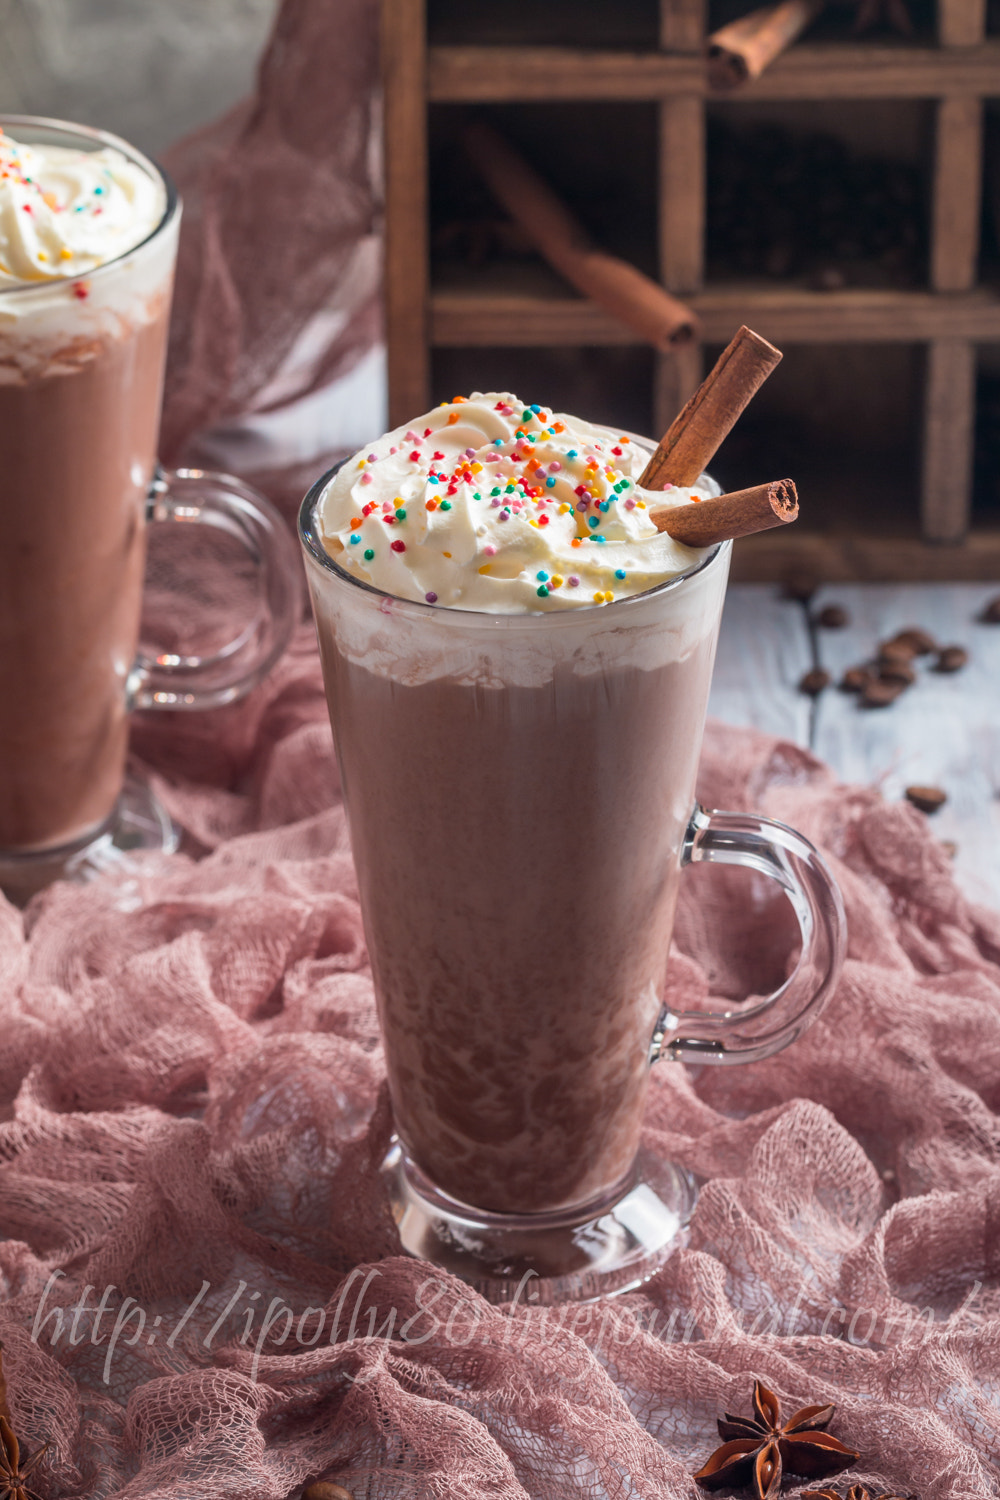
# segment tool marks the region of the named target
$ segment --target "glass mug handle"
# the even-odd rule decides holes
[[[209,655],[138,654],[128,682],[131,709],[205,710],[238,700],[264,678],[287,647],[302,611],[301,572],[294,542],[279,514],[261,494],[232,476],[194,469],[157,470],[148,490],[146,505],[146,524],[201,524],[217,528],[240,541],[256,565],[259,582],[258,608],[233,639]]]
[[[661,1012],[651,1044],[650,1060],[666,1059],[705,1064],[731,1064],[761,1060],[788,1046],[812,1023],[827,1001],[838,978],[846,950],[846,923],[841,893],[817,850],[800,834],[779,822],[747,814],[704,810],[697,805],[688,826],[681,857],[682,865],[705,862],[747,867],[776,881],[785,891],[800,925],[802,948],[796,967],[784,984],[772,994],[724,1011]]]

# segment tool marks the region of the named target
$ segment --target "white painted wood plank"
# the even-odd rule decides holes
[[[733,724],[748,725],[805,746],[809,744],[811,701],[797,691],[797,683],[813,662],[803,606],[781,598],[776,584],[737,584],[729,588],[723,617],[708,714]]]
[[[957,843],[956,875],[963,891],[972,899],[1000,907],[1000,628],[976,622],[985,601],[997,594],[997,585],[962,584],[878,585],[854,584],[825,587],[816,597],[814,611],[831,602],[843,603],[852,617],[848,629],[817,631],[819,658],[837,682],[843,669],[870,657],[877,642],[912,624],[925,628],[943,645],[958,644],[969,650],[969,665],[952,676],[929,671],[926,658],[917,661],[918,682],[887,709],[859,710],[855,697],[830,689],[818,701],[813,748],[845,781],[879,785],[887,799],[900,798],[906,785],[929,784],[941,787],[950,799],[930,823],[937,838]]]

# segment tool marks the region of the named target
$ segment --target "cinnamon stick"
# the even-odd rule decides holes
[[[648,489],[662,489],[668,484],[685,486],[695,483],[753,396],[781,360],[781,351],[744,325],[739,330],[701,385],[672,423],[640,477],[639,486]]]
[[[564,278],[657,348],[666,349],[691,343],[699,332],[699,320],[691,310],[631,264],[594,246],[582,225],[534,169],[495,129],[480,120],[467,126],[464,146],[498,201],[515,220],[548,261]]]
[[[658,531],[667,533],[676,540],[690,547],[705,547],[793,522],[798,517],[798,498],[794,481],[785,478],[707,500],[673,506],[660,506],[647,512]]]
[[[818,15],[823,6],[823,0],[780,0],[777,4],[764,6],[723,27],[708,38],[708,80],[713,88],[721,90],[733,89],[759,76],[802,32]]]

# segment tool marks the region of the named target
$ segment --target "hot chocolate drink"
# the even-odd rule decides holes
[[[524,1212],[589,1203],[625,1181],[638,1149],[652,1035],[659,1011],[715,644],[711,627],[674,659],[644,666],[626,658],[581,672],[572,658],[554,661],[546,681],[503,684],[455,674],[410,684],[363,665],[329,641],[323,653],[328,697],[331,704],[398,1130],[414,1162],[452,1198],[490,1210]],[[725,586],[725,562],[709,588]]]
[[[531,1277],[541,1301],[596,1297],[640,1284],[683,1239],[696,1196],[690,1176],[639,1140],[649,1067],[658,1057],[720,1063],[763,1058],[790,1044],[826,1002],[843,956],[845,924],[837,890],[813,848],[791,829],[743,813],[705,812],[694,803],[695,778],[732,538],[794,516],[794,485],[774,482],[717,499],[699,467],[779,356],[771,344],[742,328],[647,463],[651,445],[502,394],[459,398],[376,442],[318,482],[302,504],[300,528],[353,847],[397,1129],[383,1168],[402,1247],[473,1282],[492,1301],[518,1300]],[[724,1010],[672,1013],[661,1000],[681,868],[700,859],[750,867],[780,884],[798,916],[803,945],[793,973],[775,994]]]
[[[136,154],[115,147],[87,150],[46,139],[29,144],[0,136],[0,851],[44,850],[82,838],[109,816],[121,785],[126,748],[127,679],[135,656],[143,575],[145,495],[154,464],[177,221],[160,176]]]
[[[653,1029],[657,1020],[728,561],[677,545],[648,521],[649,496],[636,485],[647,454],[630,438],[494,394],[441,408],[346,464],[316,507],[316,526],[343,574],[397,596],[392,600],[345,582],[334,596],[314,582],[314,604],[400,1137],[414,1164],[453,1199],[493,1211],[525,1213],[590,1203],[622,1186],[636,1157]],[[706,483],[671,496],[680,505],[712,492]]]

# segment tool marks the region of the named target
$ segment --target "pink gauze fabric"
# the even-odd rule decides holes
[[[836,1402],[832,1431],[864,1455],[850,1478],[932,1500],[978,1500],[997,1493],[1000,1314],[1000,918],[964,901],[922,814],[843,785],[804,750],[750,732],[709,725],[699,787],[705,804],[762,811],[798,826],[823,848],[842,886],[850,925],[850,956],[829,1010],[787,1053],[760,1064],[724,1070],[654,1068],[647,1124],[650,1139],[704,1180],[689,1243],[639,1293],[582,1308],[494,1310],[456,1280],[402,1256],[376,1171],[390,1133],[377,1022],[312,628],[306,626],[271,680],[241,705],[210,715],[138,723],[135,746],[186,837],[187,854],[146,858],[128,874],[49,889],[25,914],[0,906],[0,1329],[14,1421],[26,1447],[50,1441],[37,1481],[42,1496],[110,1500],[286,1500],[308,1479],[333,1478],[359,1499],[499,1500],[694,1496],[691,1474],[716,1446],[715,1416],[747,1409],[755,1374],[778,1391],[787,1412],[806,1402]],[[674,1004],[691,1005],[780,979],[790,937],[784,901],[747,900],[752,878],[701,869],[686,874],[668,985]]]
[[[249,413],[279,410],[346,373],[379,336],[381,321],[377,231],[380,200],[376,114],[378,5],[372,0],[284,0],[259,67],[255,93],[223,117],[172,147],[165,160],[184,202],[160,440],[161,456],[169,463],[198,456],[190,440],[206,428]],[[289,488],[286,474],[257,475],[257,483],[280,502]],[[305,487],[295,475],[290,483],[300,496]],[[325,466],[315,462],[311,479]]]

